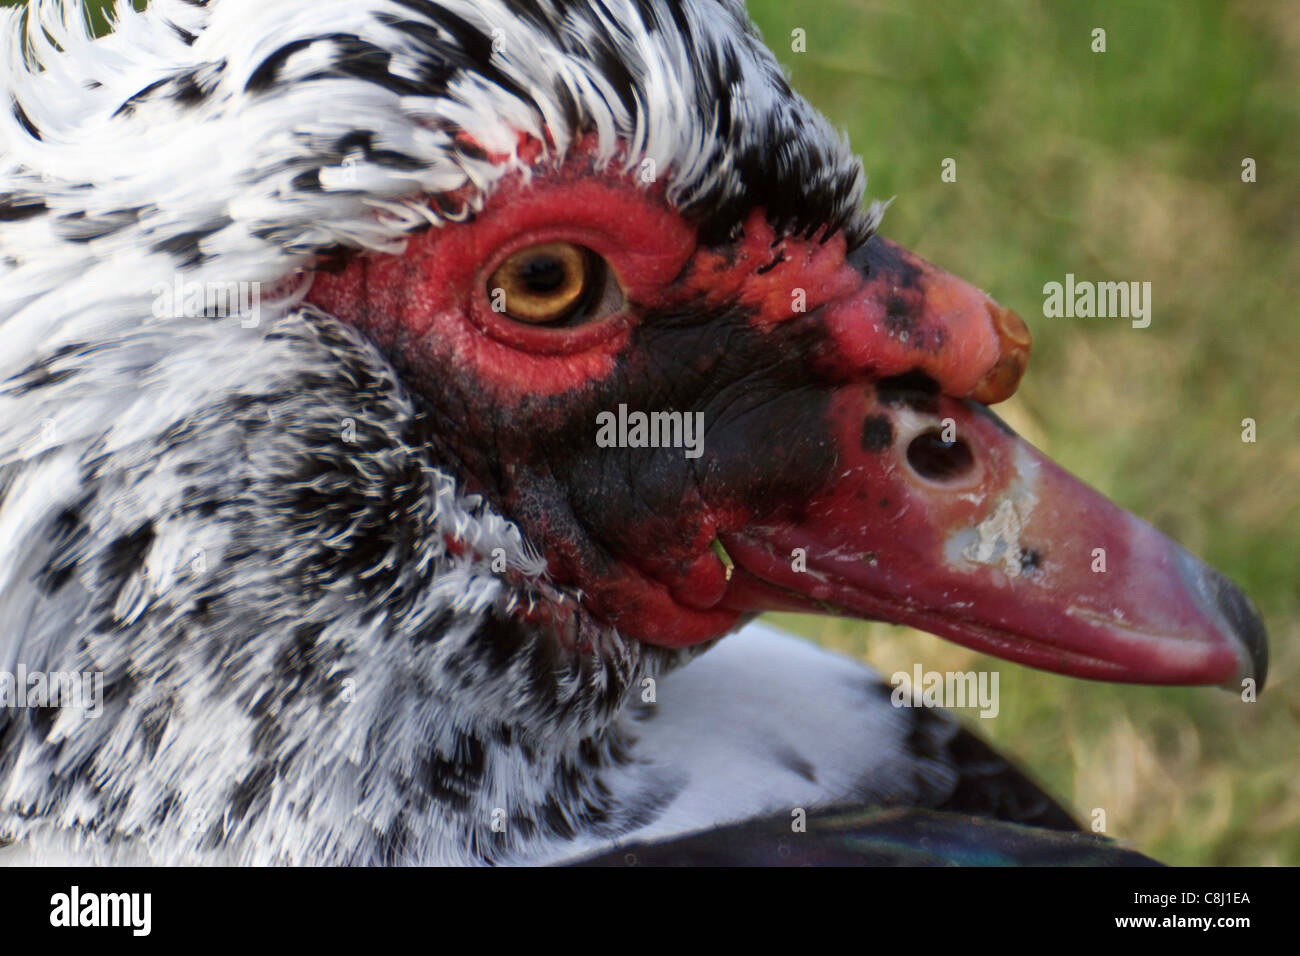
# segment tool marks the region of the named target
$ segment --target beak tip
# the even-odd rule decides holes
[[[1184,580],[1207,616],[1218,625],[1220,631],[1234,644],[1240,666],[1236,678],[1222,686],[1239,691],[1242,680],[1254,680],[1256,692],[1262,691],[1266,681],[1269,661],[1268,634],[1259,612],[1241,589],[1225,576],[1197,559],[1188,552],[1182,550],[1180,557]]]
[[[1243,665],[1240,679],[1254,678],[1256,691],[1262,691],[1266,683],[1269,661],[1268,637],[1262,619],[1252,603],[1235,585],[1224,579],[1227,586],[1220,594],[1219,607],[1233,627]],[[1240,689],[1239,684],[1234,690]]]

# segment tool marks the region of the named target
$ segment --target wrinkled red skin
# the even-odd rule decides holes
[[[661,193],[611,169],[597,173],[583,149],[561,166],[500,184],[474,220],[415,235],[403,255],[356,257],[341,272],[318,274],[309,300],[365,332],[427,401],[442,459],[469,488],[482,492],[544,552],[554,581],[583,590],[589,610],[627,633],[652,643],[683,645],[711,639],[733,627],[746,613],[718,606],[727,585],[727,571],[709,546],[715,535],[755,522],[790,519],[813,490],[829,483],[837,456],[828,399],[837,384],[922,369],[953,394],[968,394],[999,357],[999,338],[982,295],[878,237],[848,260],[842,235],[810,240],[776,237],[758,209],[746,221],[742,237],[722,247],[699,247],[694,226],[668,204]],[[523,325],[492,311],[486,282],[497,265],[520,247],[560,239],[585,244],[606,259],[627,296],[621,313],[576,329],[546,329]],[[707,437],[703,458],[686,460],[681,449],[607,449],[596,447],[596,415],[621,403],[635,411],[703,411]]]

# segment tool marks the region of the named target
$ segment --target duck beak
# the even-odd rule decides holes
[[[1233,583],[1152,527],[1069,475],[974,402],[936,398],[934,412],[889,407],[868,389],[844,389],[835,400],[841,426],[838,479],[813,499],[796,521],[753,526],[720,539],[736,568],[724,603],[737,610],[777,609],[818,611],[910,625],[996,656],[1050,671],[1099,680],[1159,684],[1216,684],[1239,689],[1248,677],[1262,688],[1267,668],[1267,636],[1256,609]],[[882,420],[891,423],[891,441],[878,451],[863,446],[864,427],[883,434]]]
[[[991,322],[1013,354],[1009,365],[992,354],[955,396],[931,374],[911,373],[842,384],[832,394],[828,414],[836,461],[828,486],[815,490],[791,517],[756,523],[718,539],[735,566],[723,604],[739,612],[772,609],[818,611],[910,625],[999,657],[1058,673],[1110,681],[1158,684],[1216,684],[1240,690],[1247,678],[1262,688],[1267,668],[1267,636],[1255,607],[1234,584],[1164,535],[1065,472],[970,396],[998,399],[1013,391],[1029,349],[1023,323],[972,288],[913,257],[911,285],[925,301],[915,305],[913,329],[949,329]],[[896,263],[911,255],[892,247],[881,269],[881,253],[857,305],[864,324],[898,288]],[[885,284],[874,295],[870,282]]]

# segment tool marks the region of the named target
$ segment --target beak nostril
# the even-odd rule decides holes
[[[974,456],[968,443],[959,436],[951,442],[945,442],[938,430],[932,429],[918,435],[910,443],[907,450],[907,462],[919,476],[928,480],[942,482],[953,480],[967,473],[974,466]]]

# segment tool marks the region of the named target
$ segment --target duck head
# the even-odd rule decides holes
[[[774,175],[759,178],[721,230],[718,209],[687,211],[626,164],[602,162],[593,137],[558,163],[539,161],[503,181],[464,221],[415,236],[400,255],[360,258],[316,279],[310,300],[373,340],[425,402],[441,456],[468,488],[486,496],[545,558],[550,580],[576,594],[597,621],[650,645],[678,647],[716,639],[759,611],[778,609],[821,612],[911,625],[994,655],[1060,673],[1113,681],[1234,686],[1266,674],[1267,642],[1258,614],[1235,585],[1156,530],[1075,479],[1017,435],[987,407],[1013,393],[1027,364],[1031,337],[1022,319],[976,289],[875,233],[876,208],[860,214],[842,201],[856,192],[856,168],[849,165],[837,190],[804,193],[811,214],[798,220],[777,197],[793,186]],[[546,143],[524,139],[515,155],[546,156]]]

